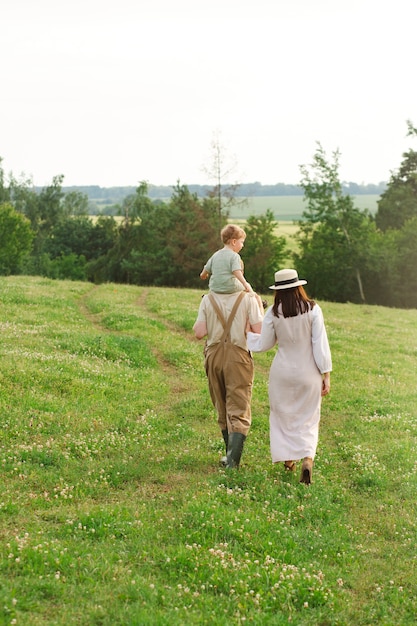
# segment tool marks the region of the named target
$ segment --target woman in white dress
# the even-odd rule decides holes
[[[270,424],[270,444],[273,463],[282,462],[289,471],[295,471],[297,460],[303,459],[300,482],[311,484],[313,462],[316,452],[320,418],[321,398],[330,392],[330,373],[332,369],[331,354],[321,307],[308,297],[302,285],[306,284],[306,280],[300,280],[295,269],[284,269],[275,273],[275,283],[269,288],[276,291],[274,303],[266,312],[262,326],[261,334],[248,332],[248,348],[254,352],[263,352],[279,345],[270,369],[269,380]]]

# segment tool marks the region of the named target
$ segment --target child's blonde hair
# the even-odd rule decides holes
[[[224,227],[221,231],[221,238],[224,244],[227,244],[230,240],[235,239],[245,239],[246,235],[245,231],[240,227],[236,225],[232,224],[228,224],[228,225]]]

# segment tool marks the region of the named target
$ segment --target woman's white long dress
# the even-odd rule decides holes
[[[271,307],[266,311],[261,334],[248,333],[248,348],[254,352],[264,352],[278,344],[278,348],[272,363],[269,376],[270,428],[270,442],[272,462],[301,459],[305,457],[315,458],[318,439],[321,403],[322,373],[331,371],[332,367],[331,354],[321,308],[316,304],[309,312],[288,318],[274,316]]]

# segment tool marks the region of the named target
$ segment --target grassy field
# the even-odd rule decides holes
[[[273,212],[275,219],[279,222],[290,222],[296,220],[300,220],[305,207],[304,196],[257,196],[259,197],[247,198],[245,204],[239,205],[231,209],[231,219],[246,219],[251,215],[255,215],[264,214],[268,208]],[[368,209],[372,214],[376,212],[377,208],[377,202],[380,196],[376,195],[359,195],[353,197],[355,206],[361,210]]]
[[[256,375],[253,398],[253,424],[238,471],[227,471],[218,465],[224,450],[209,397],[203,366],[202,343],[193,339],[192,330],[202,291],[56,281],[30,277],[1,277],[1,344],[0,395],[2,422],[0,457],[2,472],[0,491],[0,624],[78,626],[233,624],[321,626],[414,625],[417,612],[416,577],[417,461],[415,456],[417,431],[415,368],[417,352],[417,311],[322,302],[334,361],[331,395],[323,401],[321,432],[312,485],[308,488],[269,460],[267,376],[273,352],[255,356]]]

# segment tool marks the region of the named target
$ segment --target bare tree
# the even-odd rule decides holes
[[[208,166],[203,166],[203,170],[210,181],[213,181],[213,188],[208,192],[208,196],[217,200],[219,230],[230,213],[231,206],[243,206],[247,204],[246,198],[241,198],[237,199],[237,191],[241,184],[236,182],[231,182],[232,177],[236,174],[237,168],[237,160],[235,156],[229,155],[224,145],[222,144],[220,130],[213,133],[211,145],[211,154]]]

